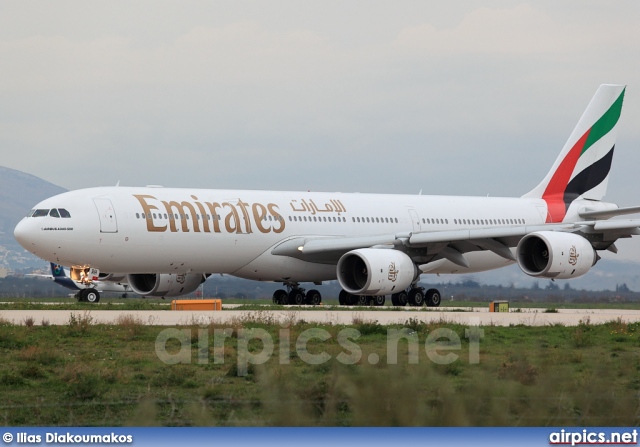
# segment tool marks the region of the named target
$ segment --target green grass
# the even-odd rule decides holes
[[[6,426],[55,425],[274,426],[441,426],[487,426],[636,425],[640,404],[640,325],[614,321],[600,326],[584,321],[577,328],[558,325],[542,327],[483,327],[484,335],[479,344],[479,363],[469,363],[475,349],[465,336],[466,327],[440,322],[429,324],[410,318],[405,324],[387,327],[372,321],[356,321],[352,326],[312,325],[291,319],[286,325],[276,324],[259,314],[221,326],[166,328],[143,325],[139,317],[127,314],[111,325],[95,325],[88,314],[77,313],[63,326],[17,326],[0,321],[0,423]],[[243,368],[237,353],[242,350],[241,332],[254,330],[254,335],[266,334],[275,341],[274,354],[262,365],[247,364],[247,375],[237,376]],[[449,365],[432,363],[425,349],[427,339],[443,331],[460,339],[460,347],[451,342],[439,355],[452,353],[460,357]],[[157,357],[155,348],[157,337],[166,330],[187,329],[183,346],[178,338],[169,338],[165,347],[170,356],[184,352],[189,363],[165,364]],[[410,363],[407,340],[399,342],[398,364],[390,365],[393,354],[387,351],[387,329],[399,330],[407,337],[418,337],[417,363]],[[361,352],[339,341],[342,333],[356,329],[362,336],[354,341]],[[261,353],[264,344],[256,337],[246,343],[251,354]],[[331,360],[313,365],[303,359],[324,354]],[[306,345],[297,344],[303,334],[309,339]],[[229,336],[221,343],[220,333],[225,329]],[[328,336],[325,341],[318,338],[319,331]],[[225,360],[216,365],[214,358]]]
[[[152,299],[130,298],[125,299],[119,298],[102,298],[99,303],[78,302],[75,298],[56,298],[50,299],[46,299],[38,300],[14,299],[10,301],[0,301],[0,311],[5,310],[92,310],[100,309],[101,310],[170,310],[170,306],[171,300]]]
[[[66,297],[51,297],[35,299],[31,298],[0,298],[0,310],[83,310],[102,309],[125,310],[169,310],[172,298],[163,299],[157,298],[126,298],[103,296],[98,304],[77,302],[76,298]],[[636,303],[561,303],[527,302],[510,301],[509,305],[512,312],[522,308],[548,309],[640,309],[640,302]],[[270,299],[247,299],[225,298],[222,305],[229,304],[240,305],[236,310],[278,310],[292,306],[274,305]],[[421,311],[469,311],[474,308],[489,308],[489,302],[469,301],[442,301],[441,307],[437,308],[423,307]],[[388,299],[385,306],[348,307],[352,310],[389,310],[402,311],[409,308],[395,308]],[[336,299],[329,298],[323,300],[323,306],[305,306],[304,310],[314,310],[323,311],[332,306],[342,308]],[[413,311],[418,310],[411,307]]]

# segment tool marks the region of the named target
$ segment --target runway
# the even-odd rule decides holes
[[[465,325],[482,326],[494,325],[501,326],[517,325],[538,326],[559,324],[569,326],[577,326],[581,321],[593,324],[600,324],[620,319],[625,322],[640,322],[640,310],[594,309],[560,309],[555,313],[545,313],[545,309],[523,309],[506,313],[490,313],[487,308],[466,308],[434,310],[427,308],[394,308],[394,310],[356,310],[340,307],[330,307],[320,310],[308,310],[305,306],[288,308],[280,310],[233,310],[230,305],[220,311],[122,310],[102,310],[98,309],[86,311],[68,310],[10,310],[0,311],[0,319],[19,325],[25,324],[25,320],[31,318],[35,325],[47,324],[58,325],[68,324],[73,313],[76,317],[91,317],[92,324],[115,324],[125,316],[132,316],[142,324],[164,326],[206,325],[210,324],[231,325],[241,323],[246,326],[254,322],[281,324],[287,324],[301,322],[324,324],[347,325],[363,322],[377,322],[384,325],[393,324],[406,324],[411,318],[426,323],[433,322],[445,322]]]

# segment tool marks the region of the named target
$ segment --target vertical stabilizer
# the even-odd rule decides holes
[[[605,196],[615,144],[617,126],[621,111],[625,89],[625,85],[612,85],[604,84],[599,87],[548,174],[541,183],[523,197],[541,198],[546,201],[548,209],[547,222],[562,222],[571,203],[578,198],[600,200]]]
[[[63,266],[52,263],[50,263],[51,271],[53,277],[56,278],[66,278],[67,276],[64,270]]]

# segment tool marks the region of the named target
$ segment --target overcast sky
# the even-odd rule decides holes
[[[544,176],[600,83],[628,84],[607,198],[622,205],[640,205],[638,170],[640,158],[640,2],[633,0],[609,2],[601,1],[352,1],[126,1],[99,2],[81,1],[0,1],[0,164],[33,174],[68,189],[107,185],[159,185],[183,187],[309,190],[510,196],[523,195]]]

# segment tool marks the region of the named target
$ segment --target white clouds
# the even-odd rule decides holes
[[[640,89],[640,31],[630,16],[639,9],[629,1],[605,8],[575,1],[526,3],[492,0],[479,7],[473,2],[432,3],[428,2],[328,2],[304,6],[283,0],[275,2],[185,3],[183,7],[156,1],[91,5],[81,2],[66,1],[66,10],[49,5],[37,14],[18,4],[0,12],[0,147],[8,149],[3,164],[30,172],[71,189],[121,181],[125,184],[163,183],[168,186],[211,186],[211,165],[216,165],[216,187],[353,190],[368,191],[505,194],[526,192],[544,174],[599,83],[624,82],[630,85],[621,134],[636,145],[640,135],[635,129],[640,107],[631,104],[634,87]],[[77,153],[97,154],[96,169],[87,171]],[[617,154],[624,168],[640,161]]]
[[[494,9],[482,7],[470,12],[455,27],[440,29],[431,22],[405,28],[398,35],[393,44],[398,47],[425,51],[431,54],[467,54],[482,55],[486,54],[523,55],[557,52],[564,46],[564,38],[558,39],[557,26],[548,15],[525,3],[514,7]]]

